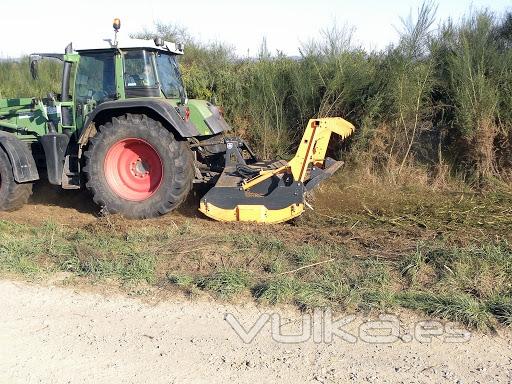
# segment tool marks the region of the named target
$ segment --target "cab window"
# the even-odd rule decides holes
[[[125,87],[129,88],[132,87],[154,87],[158,86],[153,63],[153,55],[145,51],[129,51],[124,53],[124,71]]]
[[[114,55],[110,52],[106,53],[99,53],[89,54],[85,53],[80,55],[80,61],[76,76],[76,81],[75,96],[78,102],[84,103],[93,100],[98,104],[107,100],[114,100],[116,96],[115,74]]]

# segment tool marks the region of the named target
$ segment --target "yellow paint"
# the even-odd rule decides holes
[[[275,175],[291,172],[295,181],[304,183],[309,165],[323,167],[328,144],[332,133],[336,133],[344,139],[353,133],[355,128],[350,122],[338,117],[331,118],[311,119],[308,123],[295,157],[287,164],[276,169],[260,171],[259,175],[243,182],[242,187],[245,191]],[[281,209],[268,209],[263,205],[239,205],[231,209],[223,209],[201,200],[199,210],[207,216],[215,220],[227,222],[237,221],[263,223],[279,223],[287,221],[302,214],[304,210],[304,204],[294,204]]]
[[[311,164],[324,164],[328,144],[332,133],[336,133],[344,139],[353,133],[355,127],[347,121],[338,117],[330,118],[310,119],[307,126],[296,154],[294,158],[289,163],[293,176],[296,181],[305,182],[307,168]]]
[[[244,182],[242,186],[244,190],[248,190],[249,189],[253,186],[275,175],[285,171],[286,170],[290,168],[288,166],[284,166],[273,170],[266,170],[260,171],[259,175],[250,179],[245,182]]]
[[[330,139],[332,133],[336,133],[344,139],[352,134],[355,128],[350,122],[338,117],[332,117],[330,118],[310,119],[307,126],[296,154],[294,158],[288,162],[288,165],[272,170],[267,170],[261,171],[259,175],[243,183],[242,188],[247,191],[252,187],[275,175],[283,173],[290,170],[295,181],[304,182],[306,178],[307,169],[310,164],[323,166],[327,149]]]
[[[271,224],[285,222],[302,214],[304,210],[304,204],[294,204],[285,208],[274,210],[268,209],[262,205],[239,205],[232,209],[223,209],[208,203],[201,201],[199,210],[207,216],[218,221],[228,222],[237,221],[263,223]]]

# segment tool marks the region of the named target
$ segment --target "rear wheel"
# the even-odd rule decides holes
[[[178,207],[186,198],[191,188],[194,174],[192,154],[186,143],[177,141],[172,134],[158,122],[143,115],[125,115],[100,126],[96,135],[92,138],[88,150],[84,155],[86,159],[85,172],[88,180],[87,187],[92,192],[94,201],[108,213],[119,213],[130,218],[147,218],[164,214]]]
[[[6,153],[0,148],[0,211],[12,211],[21,208],[28,200],[32,192],[32,183],[26,183],[20,184],[15,181],[11,164]]]

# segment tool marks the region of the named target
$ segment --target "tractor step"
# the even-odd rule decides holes
[[[64,160],[64,164],[62,178],[61,186],[63,189],[72,190],[81,189],[80,163],[79,162],[78,156],[67,155]]]

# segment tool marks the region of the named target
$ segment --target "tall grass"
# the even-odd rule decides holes
[[[463,160],[469,163],[475,177],[481,179],[500,174],[496,162],[496,139],[500,131],[506,137],[509,133],[509,121],[499,119],[500,112],[499,107],[501,98],[509,99],[508,90],[500,88],[510,76],[510,50],[499,47],[502,39],[496,32],[500,27],[494,15],[487,12],[471,15],[458,26],[449,21],[442,28],[442,34],[446,38],[439,46],[443,49],[445,69],[444,86],[449,96],[449,102],[452,114],[451,127],[463,148],[460,154]],[[502,104],[503,109],[508,109]]]
[[[39,65],[39,79],[33,80],[30,74],[29,67],[29,61],[28,56],[17,60],[0,61],[0,98],[21,97],[45,97],[49,92],[60,93],[60,81],[62,74],[62,66],[58,64],[55,60],[49,61],[42,61]]]
[[[186,42],[186,54],[181,59],[181,66],[189,97],[207,99],[221,105],[236,134],[248,139],[263,157],[287,156],[292,153],[308,119],[312,117],[341,116],[353,122],[357,128],[356,134],[347,143],[334,145],[334,151],[349,150],[348,159],[377,177],[384,176],[394,183],[422,171],[430,181],[451,172],[476,185],[489,185],[489,181],[512,180],[512,14],[497,15],[485,10],[472,12],[460,19],[437,20],[435,3],[426,2],[402,21],[399,42],[380,51],[367,51],[353,44],[351,26],[337,25],[321,30],[318,37],[302,44],[299,57],[286,57],[279,53],[270,53],[264,40],[256,58],[236,57],[233,47],[220,42],[203,43],[190,35],[185,28],[161,23],[155,25],[154,29],[141,31],[135,37],[150,38],[159,35],[171,41]],[[0,93],[1,97],[42,95],[48,90],[58,90],[59,68],[52,67],[48,76],[38,83],[29,80],[26,60],[16,63],[0,63]]]
[[[348,25],[334,26],[321,30],[318,38],[302,44],[299,58],[287,58],[280,54],[270,55],[264,41],[256,59],[234,58],[228,45],[204,44],[193,39],[182,29],[170,34],[160,25],[153,31],[145,31],[141,36],[148,37],[156,33],[168,38],[180,38],[188,43],[192,54],[182,61],[190,97],[210,97],[225,107],[228,118],[239,133],[249,139],[262,155],[269,157],[291,152],[309,117],[341,116],[356,123],[357,131],[348,146],[336,148],[352,150],[349,159],[361,164],[374,174],[387,176],[394,181],[412,174],[405,169],[423,168],[431,179],[437,177],[441,171],[459,175],[476,184],[498,178],[510,181],[512,165],[512,144],[510,139],[512,88],[512,14],[499,16],[485,10],[471,13],[458,21],[450,20],[440,22],[436,17],[436,4],[426,1],[417,11],[402,19],[399,43],[379,52],[368,52],[352,44],[352,29]],[[166,27],[173,32],[176,28]]]

